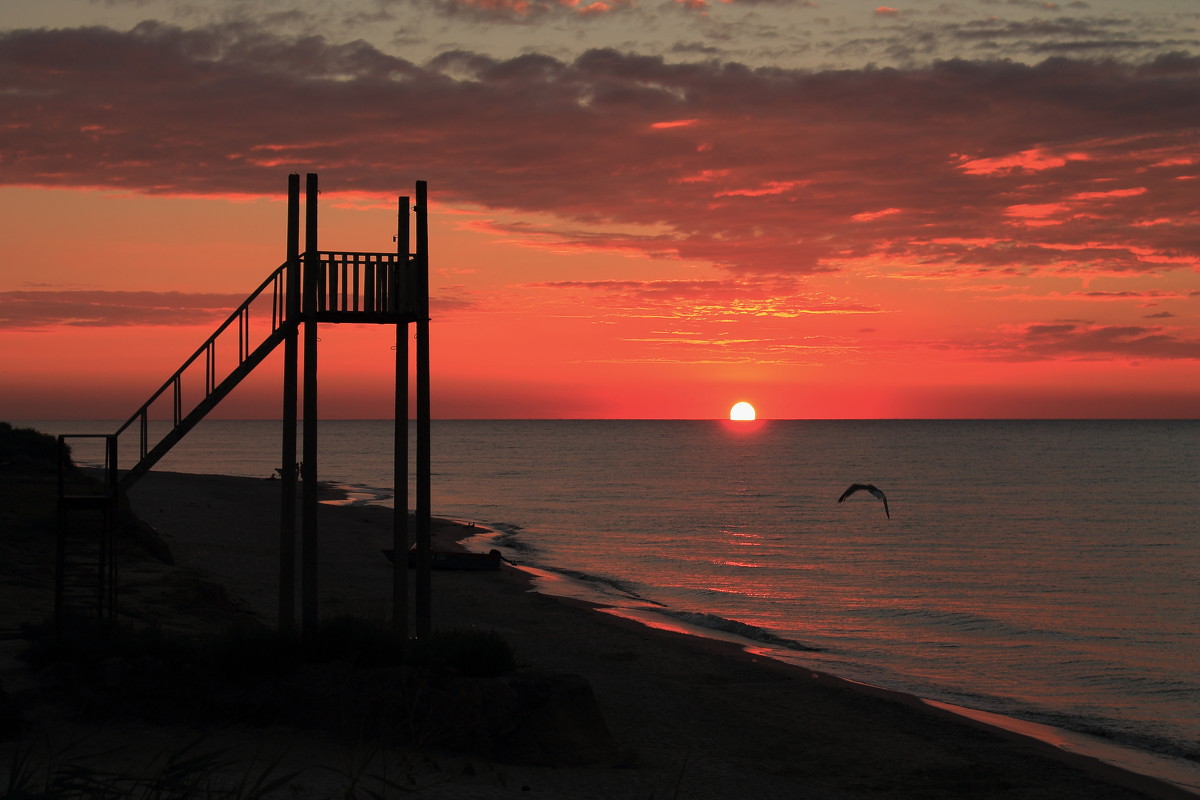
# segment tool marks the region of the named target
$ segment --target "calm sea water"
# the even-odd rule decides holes
[[[624,609],[621,613],[743,635],[777,658],[920,696],[1091,734],[1196,765],[1200,748],[1200,422],[1110,421],[439,421],[433,427],[434,513],[481,522],[498,532],[481,546],[502,546],[514,560],[567,576],[557,587]],[[278,422],[204,422],[158,468],[266,477],[278,462]],[[321,477],[357,487],[363,500],[384,502],[391,482],[391,422],[331,421],[321,423]],[[890,520],[877,499],[860,492],[841,505],[836,499],[851,482],[872,482],[888,493]],[[47,431],[116,430],[112,423],[26,423]]]

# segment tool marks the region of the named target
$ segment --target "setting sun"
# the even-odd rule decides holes
[[[756,419],[756,411],[750,403],[742,401],[735,404],[730,411],[730,420],[741,421],[752,421]]]

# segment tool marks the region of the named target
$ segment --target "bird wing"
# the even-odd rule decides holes
[[[890,519],[890,511],[888,507],[888,502],[884,492],[873,485],[868,485],[866,488],[871,494],[883,501],[886,516]]]
[[[838,503],[844,502],[845,499],[857,491],[868,488],[865,485],[856,483],[849,486],[838,499]]]
[[[887,499],[884,493],[872,484],[864,484],[856,483],[850,485],[839,498],[837,502],[842,503],[851,495],[860,490],[864,490],[881,500],[882,500],[887,518],[890,519],[890,512]]]

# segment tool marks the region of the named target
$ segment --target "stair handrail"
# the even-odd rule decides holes
[[[119,427],[114,436],[119,437],[137,424],[138,450],[132,469],[136,472],[152,450],[162,445],[191,413],[203,406],[221,382],[217,376],[215,352],[218,339],[236,323],[238,327],[238,359],[229,374],[236,372],[257,348],[270,341],[285,325],[298,323],[302,316],[299,307],[289,314],[289,267],[294,268],[295,285],[291,289],[298,294],[303,281],[302,271],[307,264],[306,254],[301,254],[296,262],[281,264],[238,306],[174,373]],[[380,311],[394,313],[409,301],[407,272],[413,257],[408,253],[317,250],[315,254],[318,288],[318,314],[336,310],[356,312]],[[171,429],[152,448],[149,433],[150,408],[173,390]],[[203,396],[192,409],[184,410],[182,400],[182,381],[185,373],[197,365],[202,357],[206,358]],[[271,289],[271,328],[253,347],[250,342],[249,327],[251,307]]]
[[[205,399],[211,394],[217,383],[215,365],[215,346],[219,337],[235,322],[239,325],[238,333],[239,347],[238,367],[242,364],[253,349],[249,343],[249,317],[250,307],[269,287],[273,287],[271,331],[262,340],[266,341],[287,322],[287,275],[289,263],[285,262],[277,268],[254,290],[205,341],[115,433],[118,437],[132,426],[135,422],[139,423],[139,451],[138,460],[145,458],[150,449],[148,443],[148,416],[150,407],[166,393],[168,389],[174,388],[172,427],[178,426],[184,417],[182,409],[181,382],[184,373],[197,362],[202,355],[207,357],[205,376]]]

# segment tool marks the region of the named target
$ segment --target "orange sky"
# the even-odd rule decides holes
[[[322,249],[391,250],[396,197],[424,178],[431,192],[433,393],[435,417],[711,418],[745,398],[766,418],[917,417],[1195,417],[1200,404],[1200,241],[1196,203],[1200,153],[1200,57],[1153,47],[1083,58],[1061,33],[1062,55],[997,58],[966,51],[882,69],[865,62],[829,68],[780,57],[771,64],[597,48],[577,52],[526,17],[507,21],[539,46],[513,56],[444,49],[417,63],[381,42],[281,32],[256,20],[0,30],[0,194],[6,259],[0,270],[0,419],[126,418],[283,258],[287,172],[320,172]],[[382,327],[322,327],[322,414],[333,418],[390,416],[393,333]],[[217,411],[224,418],[276,416],[279,364],[270,362]],[[950,30],[952,20],[864,13],[862,28]],[[1076,10],[1079,31],[1099,18]],[[687,24],[707,26],[730,6]]]

